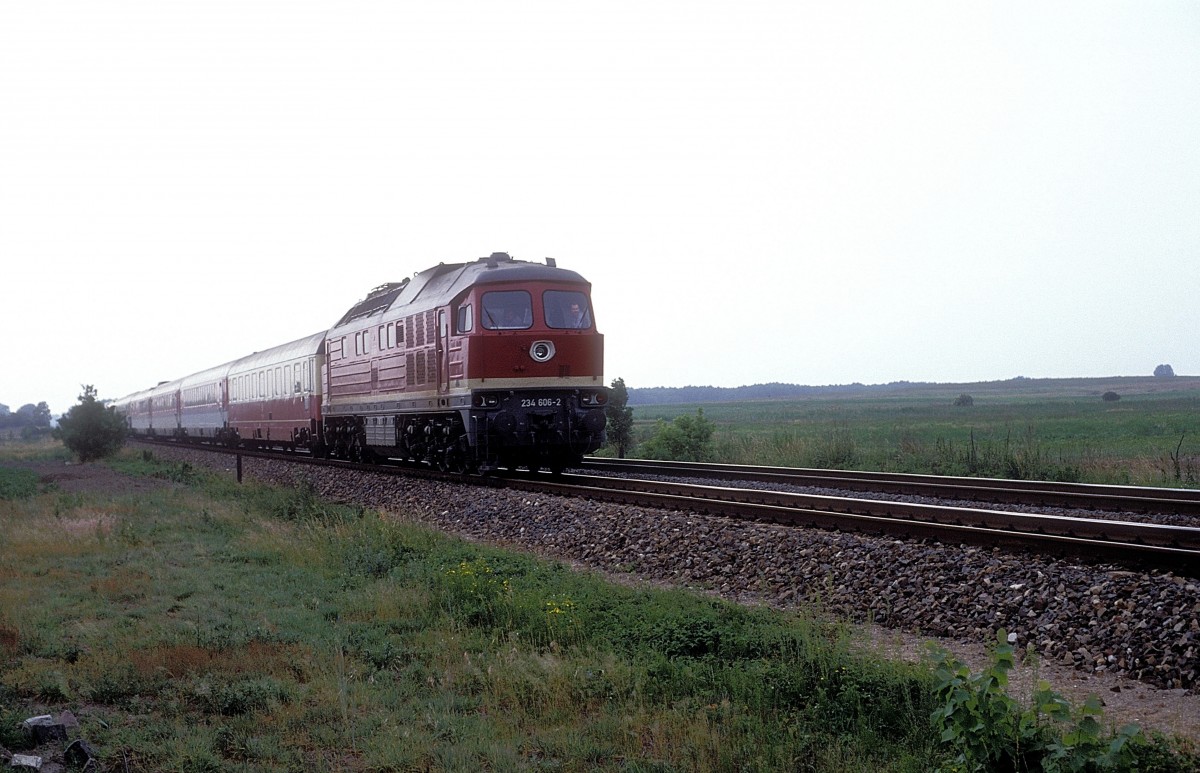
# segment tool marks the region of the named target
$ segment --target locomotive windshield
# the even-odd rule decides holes
[[[484,293],[482,297],[482,324],[485,329],[494,330],[503,330],[526,329],[532,326],[532,300],[529,291],[521,290],[517,291],[496,291]]]
[[[547,327],[561,329],[583,329],[590,328],[592,323],[590,310],[587,297],[584,293],[576,291],[546,291],[543,295],[543,302]]]

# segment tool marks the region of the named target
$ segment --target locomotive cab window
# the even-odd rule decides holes
[[[484,293],[481,303],[482,308],[481,315],[483,328],[491,330],[504,330],[527,329],[532,326],[532,300],[529,292],[522,290],[517,291],[496,291]]]
[[[473,314],[471,305],[463,305],[457,309],[455,325],[455,334],[465,334],[470,332],[473,328]]]
[[[543,293],[543,302],[547,326],[556,329],[586,329],[592,327],[591,312],[586,293],[575,291],[561,291],[553,290]]]

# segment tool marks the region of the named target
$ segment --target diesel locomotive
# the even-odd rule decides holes
[[[553,258],[543,264],[516,260],[502,252],[471,262],[439,265],[399,282],[381,285],[349,309],[330,329],[123,397],[115,403],[133,435],[218,443],[241,447],[300,449],[316,455],[359,461],[393,459],[430,464],[444,470],[472,472],[521,467],[561,471],[604,444],[606,392],[603,382],[603,336],[596,330],[589,283],[579,274],[557,267]]]

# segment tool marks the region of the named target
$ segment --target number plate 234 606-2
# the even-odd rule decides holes
[[[529,398],[521,400],[521,406],[525,408],[556,407],[560,407],[562,403],[562,398]]]

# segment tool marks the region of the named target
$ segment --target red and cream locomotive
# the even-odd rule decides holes
[[[606,390],[603,385],[603,338],[594,325],[589,283],[575,272],[557,268],[552,258],[539,265],[496,253],[471,263],[440,264],[401,282],[380,286],[352,307],[331,329],[122,398],[116,404],[133,434],[226,443],[239,446],[302,448],[319,455],[358,460],[392,458],[429,463],[442,469],[482,472],[500,467],[560,470],[599,448],[604,441]]]

